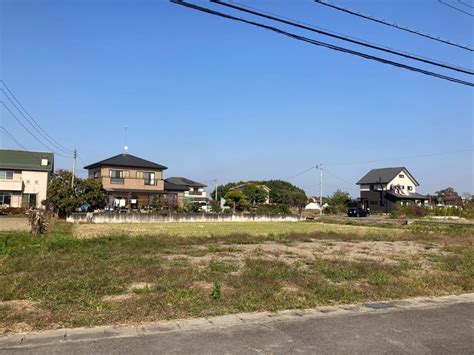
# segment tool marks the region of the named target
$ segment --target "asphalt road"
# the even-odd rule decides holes
[[[391,309],[386,309],[369,312],[353,313],[317,318],[291,318],[287,320],[228,326],[224,325],[219,327],[188,330],[176,330],[149,335],[111,338],[98,338],[93,340],[66,342],[57,341],[49,344],[19,348],[9,348],[1,347],[0,353],[27,354],[160,354],[164,353],[179,354],[195,353],[210,354],[230,353],[235,354],[269,353],[282,354],[295,353],[318,354],[384,354],[474,354],[474,303],[441,304],[430,307]]]

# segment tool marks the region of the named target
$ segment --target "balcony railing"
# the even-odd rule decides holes
[[[147,186],[157,186],[160,180],[154,179],[133,178],[129,178],[129,177],[122,178],[110,177],[110,184],[114,184],[121,185],[128,184],[136,186],[142,185]],[[140,181],[143,183],[134,183],[131,181]]]
[[[110,183],[113,184],[124,184],[124,180],[126,179],[122,178],[117,178],[111,177],[110,179]]]
[[[203,192],[201,191],[191,191],[193,190],[189,191],[189,195],[198,196],[202,196],[203,194]]]
[[[20,179],[16,179],[12,180],[8,179],[0,179],[0,190],[13,191],[22,191],[23,189],[23,181]]]

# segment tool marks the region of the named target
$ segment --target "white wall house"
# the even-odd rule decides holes
[[[356,183],[360,186],[360,199],[361,207],[367,210],[389,213],[393,211],[397,205],[403,204],[416,204],[418,205],[427,203],[427,197],[416,192],[417,187],[419,184],[412,174],[404,167],[393,167],[387,168],[372,169]]]
[[[53,153],[10,150],[0,150],[0,208],[10,207],[19,208],[43,208],[41,202],[46,199],[49,178],[54,168],[54,157]]]
[[[188,188],[184,192],[184,197],[185,201],[193,203],[194,202],[207,203],[208,201],[207,192],[205,191],[206,185],[183,177],[171,177],[164,180],[167,182],[169,182],[179,186],[182,186]]]

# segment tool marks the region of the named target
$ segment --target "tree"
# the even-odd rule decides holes
[[[221,204],[220,206],[220,201],[212,200],[211,203],[211,209],[213,212],[217,212],[217,213],[222,211]]]
[[[437,191],[436,190],[437,200],[438,204],[440,202],[447,206],[454,206],[452,205],[462,206],[462,199],[460,195],[451,187],[447,187],[447,188]]]
[[[255,183],[247,183],[242,190],[248,201],[254,206],[257,204],[262,204],[263,202],[264,204],[267,199],[268,195],[267,191],[260,186]]]
[[[105,201],[105,194],[101,182],[93,179],[86,179],[84,180],[76,178],[74,182],[74,187],[71,187],[72,172],[64,170],[59,170],[53,174],[48,186],[48,191],[46,200],[42,202],[50,209],[60,217],[67,217],[75,210],[86,203],[93,207],[98,207],[101,203]]]
[[[60,170],[54,173],[48,185],[47,197],[44,204],[60,217],[65,217],[69,215],[77,208],[81,206],[81,200],[77,198],[76,188],[78,183],[76,180],[73,189],[71,185],[72,174],[70,171]]]
[[[285,204],[292,207],[296,206],[299,207],[304,207],[307,202],[307,197],[305,191],[286,181],[280,180],[264,180],[264,181],[232,182],[225,185],[218,185],[218,198],[224,196],[234,187],[245,184],[266,185],[270,190],[269,197],[271,203]],[[215,192],[211,192],[211,197],[214,199]]]
[[[338,190],[331,195],[326,200],[331,209],[335,212],[345,212],[351,202],[351,198],[349,194],[349,193],[342,191],[338,189]]]
[[[446,188],[435,192],[438,197],[457,197],[460,195],[451,187],[448,187]]]
[[[290,183],[286,181],[280,180],[269,180],[260,182],[260,184],[267,186],[270,190],[270,201],[273,203],[279,203],[286,204],[292,207],[296,206],[301,207],[305,206],[307,202],[307,197],[305,192],[301,189]]]
[[[105,203],[105,192],[102,186],[101,180],[93,179],[92,177],[87,179],[78,179],[77,185],[78,187],[78,191],[81,195],[84,203],[89,204],[93,209],[102,207]]]
[[[238,190],[232,190],[228,192],[227,192],[225,196],[224,197],[226,201],[226,204],[232,207],[233,213],[235,213],[237,209],[241,210],[246,209],[244,208],[248,206],[248,201],[245,195],[242,191]]]

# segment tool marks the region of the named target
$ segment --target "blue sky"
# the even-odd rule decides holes
[[[451,185],[461,192],[474,191],[473,124],[473,89],[296,41],[270,32],[198,12],[159,0],[0,0],[0,76],[44,129],[65,147],[76,147],[86,164],[123,152],[124,124],[128,126],[129,153],[169,166],[165,176],[184,176],[204,182],[217,178],[221,183],[235,180],[288,178],[321,161],[326,167],[325,194],[340,188],[356,194],[355,182],[370,168],[405,165],[421,183],[420,191],[427,193]],[[361,19],[315,4],[311,0],[289,1],[242,1],[246,4],[351,36],[465,67],[473,67],[471,53]],[[435,1],[350,1],[336,0],[338,4],[459,42],[473,46],[473,18],[453,10]],[[2,125],[30,150],[44,150],[3,108],[0,112]],[[311,194],[318,192],[319,171],[314,170],[290,180]],[[291,29],[297,33],[328,42],[376,54],[372,51],[314,34]],[[473,81],[471,77],[381,54],[385,57]],[[1,148],[17,148],[16,143],[0,132]],[[56,156],[56,168],[70,168],[71,160]],[[236,12],[202,1],[195,2],[225,12]]]

